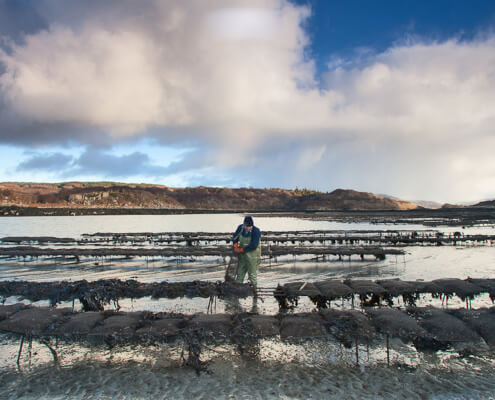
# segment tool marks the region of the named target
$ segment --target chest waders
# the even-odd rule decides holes
[[[238,265],[236,282],[243,283],[246,273],[248,274],[248,279],[252,284],[253,286],[257,287],[257,278],[258,268],[260,264],[261,260],[261,245],[259,244],[257,248],[253,250],[238,254],[238,258],[239,262]],[[239,247],[244,248],[248,246],[251,242],[252,236],[252,230],[247,236],[243,236],[242,231],[238,234],[239,242]]]

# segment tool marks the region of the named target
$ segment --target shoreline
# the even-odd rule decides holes
[[[83,207],[40,207],[9,205],[0,207],[0,217],[47,216],[92,216],[147,215],[227,214],[253,214],[259,217],[288,217],[318,219],[325,219],[350,222],[363,221],[394,223],[424,223],[428,225],[437,225],[442,222],[446,222],[450,225],[468,226],[476,224],[495,224],[495,207],[473,207],[453,208],[404,210],[354,209],[335,210],[315,209],[292,210],[282,209],[250,209],[246,208],[232,209],[192,209],[182,208],[178,209],[160,208],[119,208]]]

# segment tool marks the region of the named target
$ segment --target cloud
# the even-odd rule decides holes
[[[172,163],[167,167],[167,171],[169,174],[186,173],[192,171],[196,171],[207,168],[213,164],[208,162],[204,154],[198,151],[194,151],[188,155],[184,156],[180,161],[176,161]]]
[[[17,167],[17,171],[45,171],[54,172],[62,170],[70,166],[73,159],[73,157],[66,155],[56,152],[58,153],[44,154],[36,154],[32,155],[26,160],[19,163]]]
[[[4,113],[16,116],[19,125],[43,126],[57,122],[76,127],[85,126],[109,133],[114,140],[128,136],[145,134],[148,129],[159,127],[165,137],[171,130],[183,128],[182,135],[208,140],[225,139],[231,135],[235,123],[248,126],[251,133],[259,133],[259,129],[251,124],[252,115],[266,112],[264,107],[297,92],[296,82],[307,85],[312,79],[312,63],[303,61],[302,55],[307,39],[299,24],[308,14],[307,9],[295,7],[288,2],[275,0],[237,2],[239,8],[231,8],[231,1],[162,2],[157,0],[148,2],[146,7],[134,2],[111,2],[114,14],[107,13],[108,4],[91,3],[89,10],[82,13],[83,22],[76,23],[70,11],[45,16],[51,22],[48,29],[25,37],[25,43],[12,45],[9,52],[0,53],[0,62],[6,66],[6,72],[0,76],[0,87],[5,103]],[[82,142],[94,140],[65,127],[66,136]],[[68,9],[79,10],[78,2],[69,2]],[[36,140],[34,128],[31,133],[23,129],[24,137],[29,136]]]
[[[495,194],[492,188],[495,163],[486,148],[494,147],[493,124],[495,116],[495,37],[490,36],[471,41],[419,42],[394,47],[371,58],[365,67],[344,69],[337,68],[329,72],[326,77],[328,89],[338,92],[341,97],[338,119],[343,117],[343,128],[348,132],[353,146],[339,146],[349,157],[349,161],[339,160],[339,166],[353,172],[353,181],[372,189],[380,186],[381,192],[395,193],[412,198],[423,196],[442,200],[457,199],[474,199]],[[462,171],[458,162],[464,159]],[[351,179],[346,172],[346,178]]]
[[[62,153],[42,154],[37,153],[33,154],[26,160],[19,163],[17,167],[17,171],[30,171],[34,172],[45,171],[53,173],[59,177],[91,176],[104,177],[158,176],[162,176],[170,174],[170,170],[168,168],[154,164],[148,155],[137,151],[129,154],[115,155],[108,153],[112,149],[106,150],[90,147],[85,150],[78,156],[70,156]]]
[[[302,27],[311,10],[283,0],[236,1],[222,0],[184,2],[151,0],[144,4],[132,1],[67,1],[62,8],[57,0],[39,0],[36,12],[47,25],[0,50],[0,63],[4,69],[0,76],[0,142],[24,145],[78,143],[93,146],[75,162],[80,167],[67,173],[90,171],[118,177],[139,173],[152,175],[195,174],[212,169],[233,175],[254,186],[304,186],[322,189],[349,187],[412,198],[465,199],[494,195],[494,160],[488,149],[494,149],[495,95],[495,36],[486,35],[467,42],[454,39],[437,43],[419,38],[398,44],[381,53],[359,52],[355,59],[333,59],[321,82],[316,82],[315,63],[307,57],[308,36]],[[149,136],[167,144],[195,143],[199,150],[166,167],[155,166],[142,151],[120,157],[98,150],[98,146]]]
[[[75,166],[74,170],[70,171],[70,175],[97,175],[109,177],[122,177],[142,175],[157,175],[162,176],[167,174],[167,169],[161,166],[156,165],[152,163],[148,155],[137,151],[132,153],[118,156],[108,153],[96,148],[88,148],[75,162]]]
[[[239,39],[262,38],[267,35],[271,35],[277,27],[278,19],[276,12],[260,8],[224,8],[210,13],[206,22],[209,29],[215,34],[222,38],[231,39]]]

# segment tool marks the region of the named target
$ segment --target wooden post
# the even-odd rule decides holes
[[[23,335],[21,339],[20,345],[18,353],[18,355],[16,363],[19,368],[19,364],[22,351],[25,338],[24,335]]]
[[[387,332],[386,339],[387,355],[387,365],[389,368],[390,364],[390,356],[389,339],[389,335]]]
[[[358,342],[358,338],[356,334],[355,339],[356,355],[356,363],[359,367],[359,355]]]

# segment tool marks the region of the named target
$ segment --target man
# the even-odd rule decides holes
[[[254,293],[256,294],[258,268],[261,261],[261,249],[260,242],[261,232],[254,224],[252,216],[245,216],[243,224],[239,225],[232,238],[234,248],[234,252],[238,255],[238,265],[236,282],[243,283],[246,273],[248,274],[248,279],[253,286]]]

